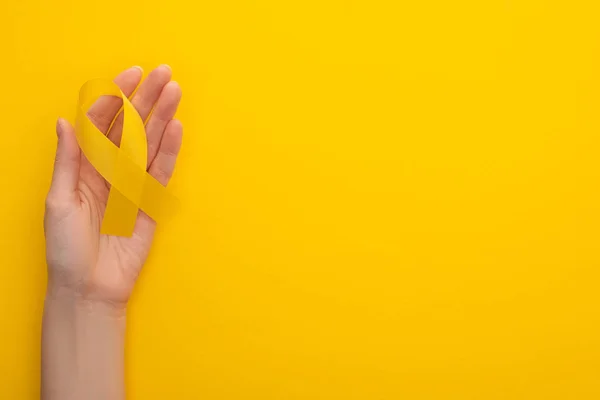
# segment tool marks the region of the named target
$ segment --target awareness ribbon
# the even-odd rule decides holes
[[[146,171],[147,161],[147,143],[144,123],[139,114],[127,97],[113,81],[101,79],[94,79],[85,83],[80,90],[76,121],[76,134],[79,145],[88,160],[111,186],[101,228],[103,234],[122,236],[132,236],[139,208],[157,222],[163,220],[177,208],[178,203],[176,198],[168,192],[166,188]],[[94,125],[87,115],[88,109],[102,96],[113,96],[121,98],[123,102],[123,126],[120,146],[116,145]]]

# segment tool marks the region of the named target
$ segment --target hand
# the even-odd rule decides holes
[[[155,231],[155,222],[140,210],[132,237],[101,235],[100,228],[109,192],[109,185],[88,161],[80,150],[72,124],[60,118],[57,123],[58,142],[52,182],[46,201],[45,228],[49,291],[65,291],[85,301],[102,303],[124,309],[132,291],[135,282],[147,257]],[[148,149],[148,172],[165,186],[172,175],[182,139],[182,124],[174,118],[181,96],[181,90],[176,82],[171,81],[171,69],[164,65],[152,71],[130,100],[145,122],[151,114],[146,126]],[[117,145],[120,141],[123,113],[119,115],[109,132],[110,125],[121,106],[121,100],[115,97],[103,96],[95,103],[88,113],[89,119]],[[143,71],[136,66],[123,72],[115,78],[115,82],[128,97],[132,94],[141,81]]]

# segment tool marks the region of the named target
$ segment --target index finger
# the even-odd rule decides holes
[[[106,134],[115,116],[122,106],[122,99],[112,96],[102,96],[89,108],[87,115],[97,128],[102,132]],[[142,67],[134,66],[120,73],[114,80],[124,94],[128,97],[135,91],[141,80],[143,73]]]

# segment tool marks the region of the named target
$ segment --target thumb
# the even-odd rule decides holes
[[[77,188],[79,176],[80,158],[80,149],[77,142],[74,129],[70,123],[63,118],[59,118],[56,125],[56,129],[58,140],[50,193],[54,196],[65,199],[73,194]]]

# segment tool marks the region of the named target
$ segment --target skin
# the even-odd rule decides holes
[[[58,142],[51,187],[47,196],[44,222],[48,271],[48,285],[44,311],[42,343],[42,400],[124,399],[125,395],[123,376],[124,335],[127,303],[149,252],[157,224],[146,214],[139,210],[133,237],[119,237],[99,234],[110,187],[80,151],[72,124],[61,118],[57,123]],[[181,90],[178,84],[171,80],[171,69],[164,65],[154,69],[140,85],[143,73],[139,67],[133,67],[116,76],[115,81],[131,101],[146,124],[148,151],[148,172],[165,186],[172,175],[181,145],[183,132],[181,123],[173,119],[181,98]],[[99,99],[87,114],[98,128],[118,145],[120,139],[123,115],[119,115],[110,129],[111,123],[121,107],[120,99],[106,96]]]

